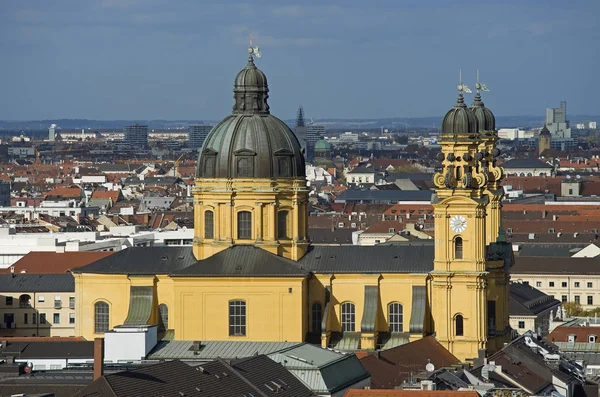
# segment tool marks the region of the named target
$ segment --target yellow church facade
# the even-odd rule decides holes
[[[371,350],[385,348],[432,335],[461,360],[473,359],[485,351],[492,352],[511,339],[508,321],[508,285],[511,262],[510,246],[502,241],[499,186],[503,173],[495,164],[495,124],[488,118],[491,113],[476,101],[467,109],[461,96],[443,120],[440,160],[444,169],[434,176],[435,244],[428,242],[369,247],[359,246],[313,246],[308,235],[308,196],[303,152],[291,129],[269,113],[267,79],[250,58],[246,67],[235,77],[233,113],[213,128],[199,154],[194,195],[195,229],[193,247],[133,247],[74,271],[77,321],[75,333],[91,340],[120,327],[157,325],[160,337],[184,340],[307,341],[342,350]]]

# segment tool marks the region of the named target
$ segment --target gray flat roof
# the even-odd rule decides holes
[[[226,360],[249,357],[258,354],[269,354],[284,349],[303,344],[299,342],[256,342],[234,341],[201,341],[201,349],[197,352],[193,351],[192,348],[194,341],[160,341],[149,354],[147,357],[150,360],[173,359],[180,359],[183,361],[210,361],[219,358]]]

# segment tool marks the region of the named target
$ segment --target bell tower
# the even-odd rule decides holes
[[[485,191],[489,176],[481,168],[480,140],[477,117],[464,103],[463,92],[471,92],[463,83],[458,84],[459,93],[456,104],[444,117],[440,139],[441,151],[438,158],[442,163],[442,170],[434,175],[434,183],[437,189],[433,199],[435,235],[436,236],[434,269],[431,273],[431,296],[432,314],[437,340],[462,361],[477,357],[480,350],[486,348],[487,332],[486,321],[487,299],[486,244],[486,207],[490,201]]]
[[[495,146],[499,140],[495,124],[495,117],[491,110],[485,106],[481,98],[480,91],[489,91],[486,85],[479,81],[479,70],[477,70],[476,89],[476,94],[470,109],[475,115],[478,121],[479,143],[479,152],[477,156],[480,160],[479,167],[487,176],[487,182],[484,188],[484,193],[489,198],[485,209],[486,217],[486,242],[487,256],[486,260],[487,282],[486,324],[487,328],[487,351],[493,351],[502,347],[503,343],[510,341],[510,328],[508,320],[509,292],[509,269],[512,264],[511,259],[512,252],[510,245],[505,242],[502,223],[502,199],[505,194],[501,184],[505,176],[504,169],[496,164],[501,151]]]
[[[477,70],[476,91],[475,97],[470,109],[475,115],[478,122],[479,142],[478,153],[477,155],[480,161],[478,165],[487,176],[487,182],[485,188],[485,192],[489,197],[489,202],[486,208],[487,221],[486,224],[486,243],[488,244],[496,241],[502,226],[501,211],[504,193],[501,183],[505,176],[503,168],[496,165],[496,161],[500,154],[500,150],[496,146],[499,139],[497,131],[495,127],[495,117],[491,110],[484,105],[481,96],[480,91],[489,91],[486,85],[479,82],[479,70]]]

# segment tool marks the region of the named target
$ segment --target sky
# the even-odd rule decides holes
[[[283,119],[294,119],[298,106],[303,104],[307,118],[369,118],[442,116],[455,103],[459,69],[463,69],[463,82],[473,88],[477,69],[490,91],[483,94],[484,103],[498,116],[545,115],[545,107],[559,107],[561,100],[568,100],[568,115],[600,114],[600,0],[503,0],[499,1],[411,0],[295,0],[255,0],[247,3],[227,0],[0,0],[0,120],[28,120],[70,118],[109,120],[123,119],[218,120],[230,114],[233,103],[233,78],[246,64],[249,33],[264,54],[256,63],[269,79],[271,113]]]

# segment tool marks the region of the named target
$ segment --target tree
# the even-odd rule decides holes
[[[584,315],[584,311],[579,303],[573,302],[564,302],[562,305],[566,312],[567,316],[571,317]]]

